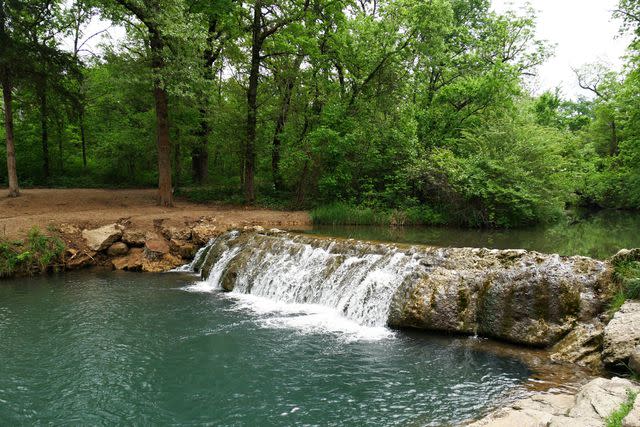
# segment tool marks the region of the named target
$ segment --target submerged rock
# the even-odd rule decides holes
[[[501,409],[476,422],[468,425],[474,427],[513,427],[538,427],[542,426],[555,427],[599,427],[604,426],[606,418],[619,409],[621,405],[627,401],[629,391],[636,392],[640,391],[640,386],[632,381],[620,378],[607,379],[598,377],[582,387],[576,395],[562,394],[558,395],[540,394],[518,401],[506,408]]]
[[[119,240],[123,233],[121,229],[115,224],[111,224],[92,230],[82,230],[82,236],[90,249],[97,252],[107,249],[112,244]]]
[[[609,367],[626,365],[636,346],[640,345],[640,302],[634,301],[628,301],[615,313],[613,318],[607,325],[604,330],[603,357],[603,362]]]

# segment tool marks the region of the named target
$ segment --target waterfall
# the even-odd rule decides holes
[[[386,326],[391,300],[404,279],[420,266],[415,258],[392,248],[386,248],[381,245],[375,253],[352,251],[345,252],[336,250],[336,243],[329,241],[320,246],[314,246],[291,235],[283,237],[254,234],[243,234],[243,238],[237,239],[237,235],[222,235],[209,245],[207,258],[202,265],[204,282],[199,289],[225,289],[237,294],[249,294],[288,304],[316,304],[333,309],[349,319],[365,326]]]
[[[258,305],[275,307],[270,313],[323,312],[335,324],[351,323],[362,328],[407,327],[498,338],[514,342],[543,347],[552,344],[570,331],[576,320],[586,322],[604,310],[611,274],[608,263],[584,257],[564,257],[521,250],[501,250],[474,248],[442,248],[378,243],[316,237],[280,232],[235,231],[224,234],[213,240],[188,268],[201,274],[203,280],[187,289],[208,292],[222,290],[254,307]],[[305,321],[307,326],[315,319],[308,316],[303,319],[286,318],[284,322]]]

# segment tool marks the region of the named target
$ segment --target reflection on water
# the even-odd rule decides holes
[[[442,227],[404,227],[400,228],[357,226],[315,226],[312,230],[304,232],[338,237],[451,247],[483,247],[501,249],[522,249],[533,250],[545,253],[558,253],[562,255],[582,255],[600,259],[608,258],[623,248],[640,247],[640,213],[608,210],[592,214],[573,215],[569,218],[556,224],[531,228],[510,230],[476,230]]]

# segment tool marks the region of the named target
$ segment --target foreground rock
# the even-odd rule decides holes
[[[98,252],[106,249],[115,242],[119,240],[122,235],[122,230],[115,224],[111,224],[92,230],[82,230],[82,236],[85,240],[88,247],[92,250]]]
[[[628,364],[629,359],[635,350],[636,346],[640,345],[640,302],[634,301],[630,301],[625,303],[618,312],[616,312],[612,320],[607,325],[604,330],[603,357],[603,361],[607,366],[614,367],[623,367]]]
[[[625,379],[617,378],[610,379],[598,378],[586,384],[576,395],[562,394],[558,395],[540,394],[518,401],[506,408],[501,409],[478,421],[468,424],[473,427],[564,427],[601,427],[605,425],[605,421],[611,414],[619,409],[628,399],[628,392],[640,392],[640,386],[636,383]],[[631,426],[632,418],[626,416],[627,425]]]

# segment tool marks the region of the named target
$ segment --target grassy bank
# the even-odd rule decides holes
[[[58,238],[44,235],[38,228],[32,228],[28,234],[26,239],[13,241],[4,239],[0,241],[0,278],[10,277],[16,275],[31,275],[46,271],[57,266],[61,263],[65,248],[64,243]]]
[[[417,207],[405,209],[375,209],[367,207],[361,207],[343,203],[335,203],[335,204],[317,207],[311,211],[310,215],[314,224],[323,225],[378,225],[382,226],[425,225],[445,225],[444,217],[440,214],[427,207]]]

